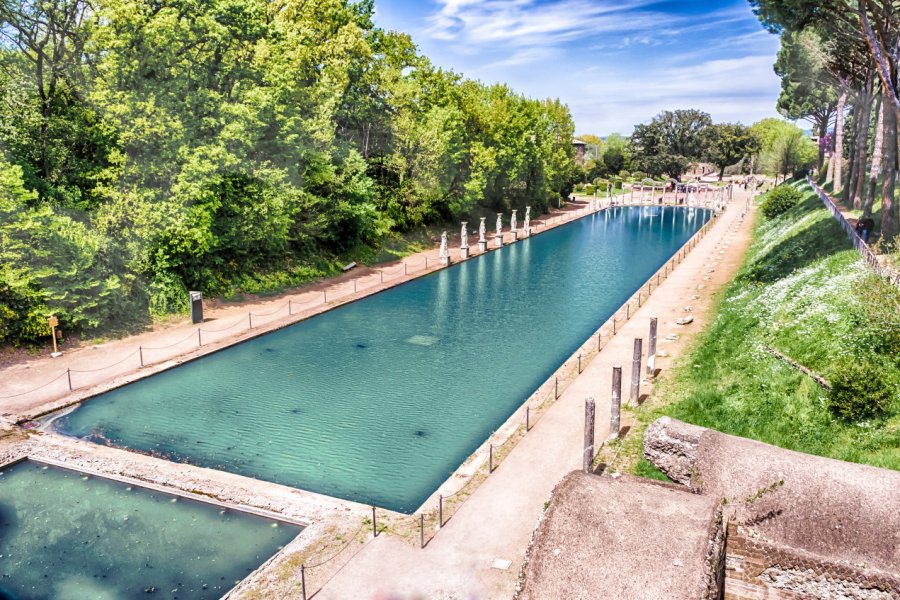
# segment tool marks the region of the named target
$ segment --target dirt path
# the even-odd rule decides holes
[[[580,467],[585,399],[592,396],[597,402],[596,440],[608,438],[609,395],[612,366],[622,365],[626,381],[629,376],[633,338],[646,336],[650,317],[658,317],[660,341],[673,332],[680,336],[675,343],[659,345],[671,356],[659,360],[656,366],[664,371],[685,343],[706,325],[712,296],[731,279],[741,262],[752,220],[742,217],[747,195],[741,190],[713,229],[584,370],[494,472],[481,485],[423,550],[387,534],[372,540],[315,595],[320,599],[377,598],[450,598],[508,599],[513,595],[530,537],[549,494],[564,474]],[[686,326],[675,325],[675,319],[686,314],[685,307],[689,305],[695,322]],[[507,569],[493,567],[498,560],[509,561]],[[643,385],[642,393],[650,391],[649,385]]]

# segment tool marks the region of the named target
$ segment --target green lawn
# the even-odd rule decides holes
[[[804,452],[900,470],[900,402],[895,386],[889,414],[861,422],[844,422],[831,414],[828,392],[807,377],[765,352],[766,345],[774,348],[829,379],[840,359],[864,357],[877,363],[882,371],[897,381],[900,377],[900,292],[869,273],[850,246],[846,236],[807,185],[803,183],[804,201],[784,215],[766,221],[759,210],[754,240],[742,269],[718,301],[714,320],[693,349],[679,363],[660,386],[650,406],[641,414],[634,435],[626,437],[624,457],[631,470],[646,477],[656,475],[639,457],[643,427],[664,414],[702,426]]]

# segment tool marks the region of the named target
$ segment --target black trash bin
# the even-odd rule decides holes
[[[196,291],[189,291],[190,299],[192,324],[201,323],[203,320],[202,292]]]

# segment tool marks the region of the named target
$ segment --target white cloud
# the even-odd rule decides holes
[[[567,100],[580,130],[590,130],[606,133],[617,131],[628,134],[632,124],[646,122],[663,110],[694,108],[710,113],[715,121],[741,121],[747,124],[764,117],[775,116],[773,90],[778,90],[778,79],[772,69],[773,56],[769,55],[756,55],[730,59],[715,59],[675,68],[650,66],[636,77],[615,67],[602,68],[587,82],[581,85],[578,93]]]
[[[618,32],[624,29],[637,30],[650,27],[664,16],[643,9],[655,2],[651,0],[625,0],[617,4],[575,0],[563,0],[542,4],[534,0],[438,0],[440,10],[429,18],[430,26],[426,33],[437,39],[457,42],[460,46],[470,47],[474,45],[485,47],[499,44],[508,47],[547,47],[567,42],[583,36],[596,35],[607,32]]]

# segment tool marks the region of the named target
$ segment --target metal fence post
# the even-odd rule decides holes
[[[493,446],[492,442],[489,446],[489,474],[492,473],[493,469]]]
[[[202,340],[201,329],[198,327],[197,331],[198,335],[198,347],[202,347]]]
[[[443,496],[439,494],[439,528],[442,528],[443,524]]]
[[[305,600],[307,599],[306,591],[305,576],[305,565],[301,563],[301,585],[302,599]]]
[[[373,534],[373,538],[378,536],[377,535],[377,529],[376,514],[376,510],[375,506],[372,506],[372,512]]]
[[[139,352],[140,362],[140,366],[142,367],[144,366],[142,350],[142,346],[139,346]]]
[[[292,302],[290,298],[288,304],[289,312],[289,316],[293,315],[292,314]]]
[[[70,368],[67,368],[67,374],[68,386],[70,393],[73,389],[71,378],[71,372]]]
[[[424,549],[424,513],[420,513],[420,549]]]
[[[247,328],[251,329],[253,328],[252,323],[252,313],[250,312],[248,312],[248,319],[249,327]]]
[[[526,431],[527,433],[530,429],[530,406],[526,406]]]

